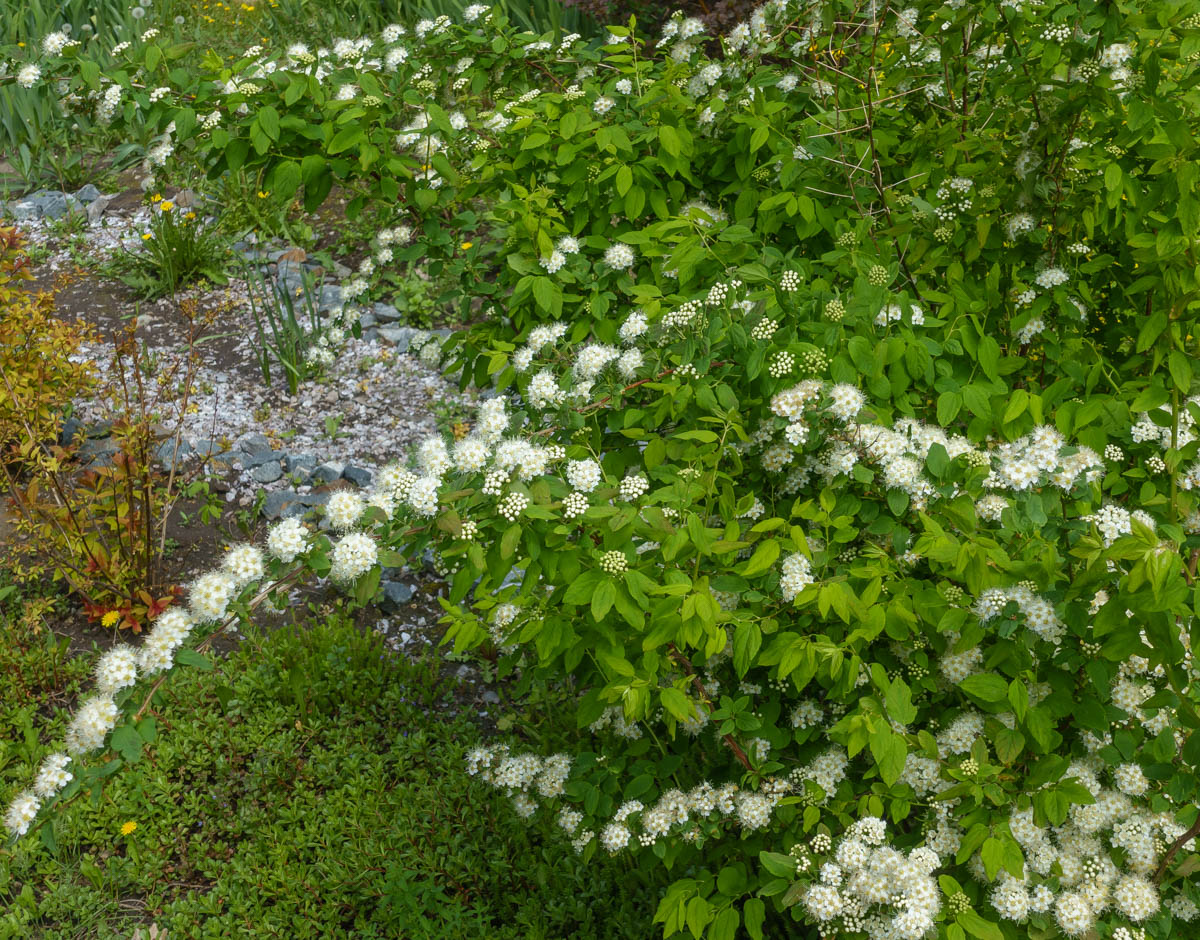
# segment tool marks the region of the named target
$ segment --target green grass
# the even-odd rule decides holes
[[[462,757],[482,733],[454,704],[453,685],[439,676],[435,657],[419,665],[398,657],[336,617],[254,638],[210,673],[181,669],[156,704],[159,735],[140,761],[115,773],[97,799],[79,798],[58,814],[56,854],[28,836],[0,854],[0,938],[130,937],[136,926],[155,923],[174,939],[218,937],[492,938],[647,937],[661,882],[606,859],[583,865],[558,835],[520,821],[502,799],[464,775]],[[42,751],[31,741],[31,720],[45,727],[46,715],[32,690],[62,698],[77,690],[88,668],[7,625],[0,630],[0,669],[19,671],[25,682],[0,710],[0,758],[5,799],[26,780]],[[138,827],[126,837],[120,827],[131,820]]]

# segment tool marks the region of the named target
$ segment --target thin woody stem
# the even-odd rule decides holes
[[[711,701],[708,694],[687,657],[682,654],[673,643],[668,646],[671,656],[690,677],[693,686],[696,690],[703,705],[711,712]],[[723,739],[734,755],[747,771],[753,770],[746,754],[731,734],[724,734]]]

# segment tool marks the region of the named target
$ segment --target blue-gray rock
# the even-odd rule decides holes
[[[414,589],[406,583],[394,581],[382,581],[383,594],[380,604],[381,609],[388,613],[394,613],[398,611],[406,604],[411,601],[414,595]]]
[[[378,322],[375,315],[369,312],[360,314],[358,322],[362,329],[366,329],[375,326]]]
[[[294,291],[298,287],[302,286],[308,277],[305,269],[301,263],[290,260],[283,260],[277,263],[277,277],[280,283],[284,284]]]
[[[52,193],[39,198],[38,204],[43,218],[58,219],[66,215],[74,206],[74,200],[63,193]]]
[[[342,476],[345,466],[342,462],[330,461],[315,468],[311,474],[311,479],[314,484],[326,483],[330,483]]]
[[[106,438],[111,434],[112,422],[105,420],[89,425],[85,428],[84,432],[88,438]]]
[[[87,205],[99,198],[103,194],[94,184],[88,183],[83,186],[74,194],[74,198],[83,205]]]
[[[257,482],[263,484],[271,483],[279,480],[282,476],[282,470],[278,461],[264,462],[251,471],[251,477]]]
[[[41,207],[28,200],[20,202],[10,203],[7,206],[8,212],[13,216],[14,220],[21,221],[35,220],[41,216]]]
[[[413,335],[417,332],[414,328],[405,326],[399,327],[389,326],[391,327],[380,327],[377,331],[378,336],[394,344],[399,351],[404,351],[408,349],[409,343]]]
[[[77,436],[83,427],[82,422],[72,416],[64,420],[59,437],[59,441],[62,446],[70,446]]]
[[[110,438],[90,439],[84,441],[78,452],[81,463],[86,466],[106,466],[111,464],[111,458],[119,449],[116,443]]]
[[[381,321],[388,323],[393,323],[400,320],[404,317],[395,306],[389,304],[377,302],[373,308],[375,316]]]
[[[265,436],[260,433],[252,433],[242,438],[238,441],[238,448],[246,454],[253,454],[272,450],[270,442]]]
[[[94,224],[101,218],[104,212],[115,197],[115,195],[103,195],[86,205],[86,212],[89,223]]]
[[[176,443],[173,439],[161,441],[154,450],[154,456],[169,469],[177,465],[178,461],[193,450],[187,439],[181,438],[178,443],[178,450],[176,450]]]
[[[299,509],[301,516],[305,510],[305,506],[300,500],[299,494],[288,490],[280,490],[268,494],[262,506],[262,514],[268,519],[286,518],[289,510]]]
[[[365,341],[374,342],[378,340],[379,332],[375,327],[371,327],[363,330],[361,338]]]
[[[342,476],[360,488],[364,488],[369,486],[373,478],[371,471],[348,464],[347,464],[343,471]]]
[[[308,507],[323,506],[327,504],[330,496],[329,492],[311,492],[304,494],[300,494],[298,499]]]
[[[194,451],[201,457],[210,457],[224,452],[225,450],[220,443],[212,440],[201,439],[194,442],[193,447]]]
[[[245,454],[240,461],[243,468],[249,470],[273,462],[278,464],[284,456],[284,452],[269,449],[266,450]]]
[[[321,287],[318,303],[318,310],[323,311],[330,310],[343,304],[343,290],[339,285],[326,284]]]
[[[287,472],[290,473],[300,470],[310,470],[316,467],[316,457],[312,455],[298,455],[286,454],[284,457],[284,465]]]

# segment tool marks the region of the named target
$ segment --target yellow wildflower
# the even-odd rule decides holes
[[[161,202],[163,198],[161,194],[155,193],[151,198],[152,203],[157,203]]]
[[[165,213],[171,211],[174,207],[174,203],[168,200],[162,202],[159,207],[161,211]]]
[[[257,197],[261,199],[265,199],[269,197],[269,192],[263,191],[258,191]]]
[[[473,246],[473,242],[466,241],[461,244],[461,249],[465,251],[465,250],[469,250]]]
[[[136,830],[138,824],[134,821],[131,820],[124,823],[121,827],[121,834],[127,836]]]
[[[104,614],[101,620],[101,625],[107,628],[114,626],[120,619],[120,615],[118,611],[113,610]]]
[[[152,233],[147,232],[142,235],[142,239],[145,241],[151,240],[153,237]]]

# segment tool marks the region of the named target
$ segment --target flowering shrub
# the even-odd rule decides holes
[[[411,351],[495,391],[462,441],[428,440],[413,458],[380,474],[373,494],[330,500],[328,536],[290,519],[271,532],[267,555],[245,546],[192,586],[189,610],[164,613],[143,649],[82,713],[71,751],[141,749],[134,722],[115,728],[137,680],[196,657],[181,646],[196,627],[249,615],[252,601],[304,569],[373,597],[382,565],[432,548],[449,581],[448,637],[460,649],[491,646],[521,684],[573,682],[578,691],[579,751],[545,755],[502,744],[472,753],[467,770],[511,799],[515,813],[554,825],[584,854],[635,852],[659,858],[680,875],[657,910],[665,935],[761,937],[792,918],[831,936],[975,938],[1184,936],[1194,921],[1200,714],[1192,687],[1196,565],[1200,559],[1195,380],[1196,121],[1190,100],[1200,29],[1195,3],[1171,3],[1148,15],[1127,4],[918,3],[909,8],[777,0],[716,41],[694,20],[671,18],[653,56],[621,26],[602,47],[517,33],[484,8],[315,51],[296,45],[276,59],[257,49],[196,85],[147,102],[125,75],[76,74],[96,96],[128,96],[165,135],[155,152],[190,151],[215,174],[246,166],[270,176],[272,191],[318,205],[338,178],[403,214],[347,294],[366,298],[378,266],[421,259],[493,314],[443,343],[418,337]],[[10,828],[23,833],[57,789],[38,786],[10,809]],[[133,62],[158,74],[171,54],[147,42]]]

